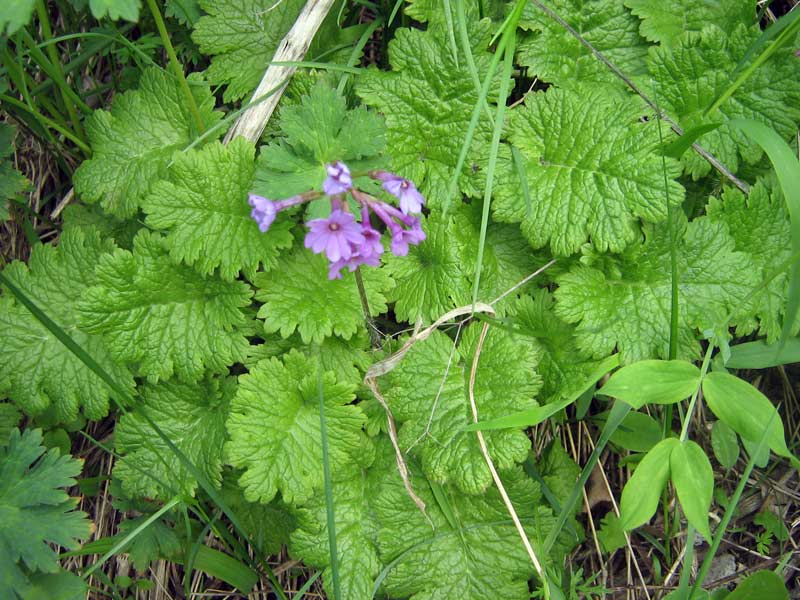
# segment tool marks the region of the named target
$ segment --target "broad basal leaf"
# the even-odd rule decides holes
[[[482,266],[478,299],[487,302],[491,302],[514,286],[537,269],[545,264],[546,258],[534,254],[517,225],[490,222],[487,227]],[[450,236],[458,246],[459,268],[471,284],[474,280],[480,237],[481,214],[479,203],[474,203],[454,213]],[[503,311],[506,303],[499,303],[496,307]]]
[[[531,597],[527,580],[534,575],[533,567],[496,487],[492,486],[482,495],[468,495],[448,485],[443,488],[451,515],[446,515],[426,484],[424,478],[415,477],[411,480],[415,489],[425,502],[433,527],[410,499],[396,472],[390,471],[375,502],[375,514],[380,527],[378,533],[381,561],[392,565],[382,587],[390,597],[409,598],[416,600],[457,598],[464,600],[484,600],[488,598],[502,598],[508,600],[526,600]],[[528,536],[536,543],[544,539],[552,526],[552,513],[540,506],[541,496],[538,487],[518,469],[499,473]]]
[[[0,587],[9,598],[23,597],[24,593],[37,577],[36,572],[54,573],[59,570],[56,553],[47,544],[52,543],[71,549],[78,545],[77,538],[86,538],[90,532],[90,524],[85,514],[74,510],[78,500],[67,495],[61,488],[75,486],[75,478],[81,471],[82,463],[70,456],[61,456],[58,450],[52,449],[48,451],[43,447],[41,430],[28,430],[21,434],[16,428],[12,433],[7,446],[0,446]]]
[[[266,234],[259,231],[258,225],[250,216],[251,208],[247,201],[254,173],[254,149],[252,144],[240,137],[227,146],[216,143],[199,150],[176,156],[174,165],[170,168],[168,180],[158,182],[143,203],[148,225],[161,229],[169,229],[166,239],[172,258],[193,266],[203,274],[212,273],[218,266],[221,278],[232,281],[242,270],[251,279],[261,263],[268,270],[276,265],[279,249],[291,247],[293,239],[290,233],[291,220],[282,219],[272,225]]]
[[[478,96],[464,56],[454,59],[448,36],[442,30],[426,31],[402,28],[398,30],[389,47],[389,55],[393,71],[369,70],[358,78],[356,90],[366,103],[385,114],[387,126],[387,144],[391,151],[393,170],[414,181],[432,207],[441,207],[447,200],[451,180],[467,131],[472,111]],[[491,138],[492,122],[488,111],[482,111],[474,134],[472,146],[459,176],[459,190],[468,195],[477,195],[482,188],[478,162]],[[470,33],[475,62],[481,77],[486,72],[490,58],[486,48],[492,34],[490,21],[486,19],[474,25]]]
[[[320,189],[326,176],[324,165],[338,160],[346,163],[355,175],[362,174],[371,169],[380,166],[378,155],[382,152],[385,142],[385,128],[381,117],[363,107],[348,110],[344,98],[331,88],[320,84],[311,89],[310,94],[302,97],[300,103],[284,108],[281,113],[280,128],[285,138],[264,146],[259,156],[254,191],[270,198],[281,199],[313,189]],[[371,180],[363,178],[355,184],[360,187]]]
[[[220,485],[223,444],[227,437],[225,427],[229,403],[236,390],[235,381],[231,378],[215,379],[210,377],[196,383],[182,383],[174,380],[143,386],[140,391],[143,404],[119,418],[115,431],[116,447],[121,456],[114,469],[114,475],[121,480],[125,493],[135,498],[145,497],[166,500],[178,494],[193,496],[199,483],[185,465],[148,423],[148,416],[212,485]]]
[[[555,314],[553,296],[545,289],[540,289],[531,296],[523,295],[512,309],[511,323],[520,330],[520,334],[529,336],[538,342],[541,358],[536,369],[544,381],[540,396],[542,404],[554,402],[573,396],[583,390],[577,388],[582,386],[596,367],[599,361],[592,359],[590,355],[580,349],[577,342],[575,327],[565,322]]]
[[[140,0],[89,0],[89,4],[92,14],[96,19],[100,19],[106,16],[113,20],[123,19],[134,22],[138,21],[140,6]]]
[[[727,188],[719,199],[712,197],[706,209],[710,220],[725,223],[733,237],[736,250],[747,253],[763,278],[770,274],[791,257],[790,224],[783,199],[779,191],[770,193],[766,183],[758,182],[751,189],[747,197],[736,189]],[[788,270],[770,280],[766,287],[758,292],[751,302],[752,318],[740,320],[737,335],[747,335],[758,329],[760,333],[766,335],[768,343],[776,342],[781,333],[782,321],[786,305],[788,288]]]
[[[491,476],[480,449],[475,432],[462,431],[473,420],[466,389],[479,327],[475,331],[461,332],[464,347],[456,348],[447,336],[438,332],[413,347],[403,358],[398,367],[381,379],[381,389],[400,427],[399,442],[402,449],[419,454],[422,467],[428,479],[440,483],[451,482],[464,492],[471,494],[482,493],[491,483]],[[484,344],[476,377],[475,398],[480,420],[487,420],[536,406],[533,397],[540,384],[534,370],[538,359],[535,349],[521,337],[513,337],[501,329],[491,329]],[[510,468],[524,460],[530,447],[530,441],[522,430],[506,429],[484,433],[490,454],[498,468]]]
[[[578,266],[557,280],[560,286],[556,293],[556,313],[568,322],[577,324],[578,345],[584,350],[598,357],[608,355],[617,347],[623,364],[649,358],[668,358],[669,351],[671,292],[669,234],[664,226],[648,233],[644,243],[630,248],[621,258],[617,268],[606,272],[587,266]],[[734,251],[734,242],[724,224],[711,222],[708,218],[700,218],[686,225],[685,221],[676,223],[678,230],[678,358],[693,360],[698,357],[699,347],[694,332],[718,326],[731,310],[737,309],[737,319],[741,300],[761,281],[757,269],[746,254]]]
[[[379,465],[372,465],[369,469],[354,465],[334,475],[334,480],[332,484],[335,520],[338,566],[342,600],[359,600],[372,597],[373,582],[383,566],[378,557],[376,529],[372,512],[372,501],[377,491],[377,483],[384,477],[387,470],[396,469],[393,449],[386,443],[381,445],[382,456]],[[328,535],[325,494],[319,493],[297,510],[298,528],[291,536],[291,551],[294,556],[302,557],[304,564],[324,569],[323,578],[326,590],[331,594],[334,588],[330,566],[331,558]]]
[[[122,218],[133,216],[153,184],[166,175],[166,168],[175,150],[183,150],[199,133],[185,97],[177,81],[166,71],[151,69],[143,72],[138,90],[130,91],[115,98],[111,111],[98,110],[85,122],[93,153],[93,157],[80,165],[74,176],[75,190],[79,197],[88,202],[100,202],[107,212]],[[211,128],[223,115],[213,110],[215,101],[207,85],[200,78],[190,77],[189,82],[205,129]]]
[[[576,84],[600,84],[621,90],[628,89],[620,79],[571,33],[539,8],[528,4],[520,22],[520,28],[532,30],[532,34],[524,37],[518,47],[518,62],[529,68],[528,74],[561,87],[570,87]],[[613,64],[629,77],[646,73],[647,42],[639,36],[639,20],[620,2],[601,0],[559,0],[546,4],[549,8],[573,27],[580,35]]]
[[[398,320],[414,323],[420,318],[427,323],[435,320],[454,307],[466,304],[469,300],[469,285],[465,278],[470,274],[464,272],[457,245],[453,243],[453,227],[451,219],[443,217],[437,210],[429,219],[424,219],[422,225],[427,237],[420,245],[410,247],[409,253],[405,258],[387,254],[386,268],[396,283],[394,289],[389,292],[388,300],[395,303],[394,310]]]
[[[582,93],[551,88],[545,93],[536,93],[528,96],[524,107],[513,112],[509,126],[509,139],[525,159],[525,175],[531,198],[530,206],[526,205],[516,170],[508,169],[499,183],[493,208],[495,216],[500,221],[521,223],[522,232],[536,249],[548,244],[555,254],[567,255],[575,253],[588,239],[600,251],[620,251],[639,237],[639,219],[658,223],[666,218],[667,202],[678,203],[683,199],[683,188],[673,180],[665,190],[664,167],[669,178],[680,174],[679,164],[671,159],[662,160],[658,153],[659,137],[655,122],[641,123],[642,111],[633,101],[614,100],[602,89],[583,89]]]
[[[357,406],[348,405],[354,398],[352,385],[339,382],[334,372],[319,373],[317,361],[292,350],[282,361],[274,358],[260,362],[250,373],[240,378],[238,391],[231,405],[231,412],[227,425],[231,440],[225,446],[227,460],[234,466],[245,470],[239,481],[249,501],[270,502],[279,490],[286,503],[300,504],[309,500],[323,486],[323,475],[319,404],[320,382],[325,404],[329,456],[335,470],[339,470],[356,460],[361,448],[365,416]]]
[[[186,381],[198,379],[207,368],[217,372],[245,357],[248,343],[245,337],[234,329],[245,322],[245,316],[241,308],[248,305],[252,293],[248,285],[240,281],[226,282],[201,275],[188,267],[169,262],[165,241],[162,237],[144,230],[135,238],[133,252],[119,250],[102,258],[96,267],[97,285],[87,289],[80,307],[80,324],[92,333],[102,333],[113,355],[120,360],[136,365],[137,372],[154,382],[176,375]]]
[[[110,388],[30,313],[26,307],[14,301],[7,289],[0,300],[0,387],[28,414],[35,415],[54,405],[57,421],[72,422],[81,410],[88,419],[100,419],[108,413]],[[94,265],[115,248],[112,242],[104,241],[94,229],[74,229],[63,233],[58,246],[44,245],[34,247],[28,266],[15,261],[2,272],[98,363],[123,388],[132,390],[134,383],[129,371],[111,359],[107,344],[80,324],[77,308],[82,292],[95,283]]]
[[[703,114],[713,101],[731,85],[731,74],[750,45],[759,35],[758,28],[741,25],[734,29],[728,37],[716,24],[707,24],[701,32],[682,35],[671,48],[654,47],[649,58],[650,71],[655,84],[648,80],[645,85],[657,85],[655,92],[663,108],[687,131],[705,123],[722,122],[722,126],[700,137],[697,142],[735,173],[741,160],[754,165],[764,155],[761,147],[746,137],[744,133],[725,124],[728,120],[741,118],[755,120],[775,129],[786,140],[795,135],[800,117],[800,63],[789,48],[779,50],[763,65],[754,71],[729,99],[704,119]],[[682,158],[686,171],[696,179],[712,170],[710,164],[694,152],[686,152]]]
[[[279,331],[285,339],[297,330],[305,344],[310,342],[319,343],[325,338],[334,334],[348,340],[361,328],[365,326],[363,310],[354,276],[348,273],[340,280],[328,280],[328,264],[323,255],[312,254],[310,250],[298,247],[293,253],[279,257],[278,268],[266,273],[259,273],[254,280],[257,287],[256,299],[264,303],[258,313],[259,318],[264,319],[266,332],[271,333]],[[387,311],[386,296],[394,283],[384,269],[364,269],[362,273],[371,315],[377,315]]]
[[[180,540],[173,527],[168,526],[163,520],[158,519],[138,531],[129,544],[124,547],[124,551],[128,553],[130,559],[137,571],[145,572],[152,561],[164,558],[171,558],[179,553],[181,549]],[[149,519],[150,515],[144,515],[137,517],[129,518],[119,523],[117,541],[121,540],[142,525]]]
[[[213,56],[205,75],[212,84],[227,84],[223,97],[226,102],[240,99],[255,90],[280,41],[290,29],[304,4],[303,0],[285,0],[277,3],[272,0],[200,0],[199,5],[207,14],[196,22],[192,38],[199,46],[201,52]]]
[[[642,20],[640,28],[641,34],[648,39],[660,43],[664,46],[669,46],[675,43],[681,35],[687,32],[700,32],[707,24],[712,23],[723,29],[727,33],[731,33],[739,24],[750,25],[755,21],[756,9],[754,0],[705,0],[698,2],[691,0],[677,0],[666,3],[655,0],[624,0],[624,4]]]

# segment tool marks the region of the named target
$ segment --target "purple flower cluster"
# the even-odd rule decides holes
[[[325,253],[329,261],[329,280],[342,278],[341,270],[346,267],[353,272],[359,265],[378,266],[384,249],[380,232],[371,225],[371,214],[375,215],[386,227],[391,236],[391,252],[398,256],[406,256],[410,246],[420,244],[426,237],[418,217],[411,214],[420,212],[424,203],[423,197],[412,182],[397,175],[386,171],[370,171],[367,176],[382,182],[382,188],[399,200],[399,209],[372,196],[354,187],[350,170],[343,162],[337,162],[326,165],[327,177],[323,184],[324,193],[330,197],[331,213],[327,218],[310,220],[307,224],[309,230],[305,239],[305,247],[316,253]],[[261,231],[266,232],[281,210],[320,197],[320,192],[308,192],[285,200],[273,201],[254,194],[250,195],[249,202],[252,207],[251,216],[258,224]],[[361,221],[357,220],[349,211],[344,195],[348,192],[361,207]]]

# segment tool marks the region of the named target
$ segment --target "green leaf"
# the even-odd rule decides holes
[[[701,372],[694,364],[685,361],[644,360],[623,367],[612,375],[606,384],[600,389],[599,393],[611,397],[621,399],[637,410],[647,403],[658,404],[673,404],[691,396],[700,384]]]
[[[283,362],[275,358],[260,362],[249,374],[241,377],[238,391],[232,403],[227,426],[231,438],[225,447],[227,462],[245,470],[239,481],[248,501],[270,502],[279,490],[286,503],[301,504],[310,500],[323,484],[322,456],[319,409],[317,361],[292,350],[284,356]],[[329,457],[336,471],[355,461],[361,451],[362,429],[366,419],[360,408],[349,404],[353,399],[353,386],[340,382],[333,372],[325,372],[323,376],[323,394],[325,399]]]
[[[601,526],[597,533],[597,537],[606,552],[611,553],[626,546],[625,531],[622,526],[619,518],[613,511],[609,511],[601,520]]]
[[[255,191],[270,198],[285,198],[313,189],[320,189],[326,174],[324,165],[339,160],[347,164],[356,178],[356,186],[363,187],[372,180],[357,177],[369,170],[381,166],[381,161],[375,158],[383,151],[385,143],[385,128],[381,117],[361,106],[349,111],[344,98],[333,89],[320,84],[312,89],[309,95],[302,96],[300,103],[286,107],[281,111],[280,130],[286,137],[263,146],[257,162]]]
[[[474,420],[465,393],[479,326],[461,333],[463,347],[456,349],[448,337],[438,332],[411,348],[397,367],[381,380],[381,388],[399,426],[399,442],[401,449],[418,453],[424,473],[432,481],[438,483],[451,482],[468,494],[482,493],[491,483],[491,476],[480,449],[476,434],[463,429]],[[539,354],[530,342],[499,329],[491,329],[485,341],[476,375],[475,399],[480,419],[489,419],[535,406],[532,398],[540,384],[534,370]],[[484,433],[489,452],[498,468],[510,468],[525,460],[531,443],[521,427]],[[464,366],[459,359],[459,352],[464,358]]]
[[[527,242],[516,225],[489,222],[485,242],[478,298],[488,302],[494,300],[547,262],[545,258],[533,254]],[[453,212],[453,220],[450,233],[458,248],[459,264],[460,269],[469,282],[471,287],[474,277],[479,244],[481,219],[480,204],[475,203]],[[513,293],[505,303],[498,303],[495,307],[502,313],[512,299],[517,298]],[[527,289],[527,285],[519,290]]]
[[[782,519],[769,509],[764,509],[757,514],[753,519],[754,523],[761,526],[771,535],[780,542],[786,542],[789,538],[789,532]]]
[[[631,530],[647,522],[655,514],[662,491],[670,476],[670,456],[675,447],[681,443],[675,438],[666,438],[653,447],[644,457],[636,468],[633,475],[624,487],[620,502],[620,518],[622,526],[625,530]]]
[[[177,156],[170,170],[168,180],[156,183],[143,203],[143,209],[148,215],[146,223],[156,229],[169,229],[166,239],[173,259],[191,265],[202,274],[210,274],[218,267],[222,279],[233,280],[242,270],[249,279],[253,277],[261,263],[268,270],[276,265],[279,251],[292,245],[293,239],[289,231],[293,221],[282,218],[272,225],[266,234],[260,232],[257,224],[250,216],[251,209],[247,201],[254,170],[254,149],[252,144],[242,138],[236,138],[227,147],[215,142],[202,149]]]
[[[166,176],[166,168],[175,150],[182,150],[198,135],[184,95],[178,83],[166,72],[155,69],[143,71],[138,90],[130,91],[116,97],[110,112],[98,110],[86,121],[86,128],[93,151],[92,158],[82,163],[75,173],[73,182],[77,196],[88,202],[100,202],[106,211],[116,216],[126,218],[134,215],[155,182]],[[213,110],[215,101],[207,85],[201,79],[191,76],[189,82],[204,125],[208,129],[222,117],[222,113]]]
[[[22,415],[18,408],[12,403],[4,402],[0,402],[0,446],[5,446],[7,443],[12,430],[17,427],[22,417]]]
[[[729,36],[713,20],[699,31],[682,34],[671,47],[654,47],[650,50],[649,69],[656,86],[651,95],[657,94],[661,107],[687,131],[709,122],[722,122],[722,126],[701,136],[697,142],[734,173],[739,169],[740,160],[755,165],[763,156],[762,148],[727,122],[733,119],[752,119],[775,129],[785,141],[796,133],[796,125],[800,118],[800,69],[789,47],[776,52],[765,65],[755,71],[734,94],[708,115],[704,114],[706,108],[729,86],[731,73],[759,32],[757,27],[746,27],[741,24],[732,29]],[[694,152],[684,154],[682,159],[686,172],[696,179],[711,172],[711,165]]]
[[[529,4],[520,22],[520,28],[533,31],[519,42],[517,59],[520,64],[528,67],[528,76],[534,76],[563,88],[585,84],[605,86],[622,90],[627,88],[619,78],[573,35],[540,9]],[[589,43],[629,77],[639,76],[647,72],[646,63],[648,44],[639,34],[639,20],[620,2],[609,2],[605,0],[558,0],[548,3],[549,8],[568,23]]]
[[[14,148],[13,140],[16,134],[16,127],[5,122],[0,124],[0,212],[5,212],[0,221],[8,219],[8,214],[5,201],[13,199],[30,187],[30,181],[14,168],[13,158]],[[3,17],[0,13],[0,33],[3,28]],[[0,8],[0,12],[6,9]]]
[[[51,600],[83,600],[87,594],[87,583],[75,573],[64,571],[54,573],[36,573],[35,580],[29,581],[30,585],[26,586],[22,594],[23,600],[38,600],[44,598]]]
[[[627,450],[635,452],[647,452],[663,439],[662,425],[652,417],[644,413],[636,412],[629,412],[625,417],[620,425],[609,438],[611,442]],[[607,413],[601,414],[607,418]]]
[[[556,313],[567,322],[577,323],[578,346],[595,356],[606,356],[618,347],[623,363],[669,355],[671,284],[669,233],[664,226],[649,232],[643,244],[629,248],[616,263],[607,261],[604,271],[584,265],[575,267],[567,274],[557,279],[560,286],[556,293]],[[734,242],[724,225],[699,217],[687,225],[685,221],[676,223],[679,309],[678,314],[678,358],[694,360],[699,356],[699,345],[695,338],[696,330],[704,331],[722,321],[761,280],[757,269],[746,254],[734,251]],[[735,313],[734,322],[743,317]]]
[[[181,546],[180,540],[174,529],[161,520],[156,520],[141,530],[124,550],[129,554],[130,559],[137,571],[145,572],[152,561],[164,558],[171,558],[179,553]],[[123,520],[119,525],[117,538],[120,540],[138,528],[148,519],[149,515]]]
[[[71,422],[82,412],[88,419],[100,419],[108,414],[110,389],[102,380],[56,338],[23,306],[14,302],[10,294],[4,293],[0,300],[0,387],[29,415],[39,414],[51,406],[55,407],[56,422]],[[130,373],[111,358],[109,346],[99,337],[81,325],[77,308],[83,291],[97,282],[94,272],[95,264],[115,248],[113,244],[103,240],[93,229],[64,231],[58,246],[38,245],[34,248],[28,266],[16,261],[6,267],[3,274],[72,337],[80,345],[126,390],[133,390],[134,383]]]
[[[226,0],[200,0],[200,6],[206,14],[195,23],[192,38],[203,54],[212,55],[211,64],[205,73],[206,78],[215,85],[227,85],[223,98],[226,103],[240,99],[255,90],[268,64],[272,59],[279,43],[294,23],[305,3],[301,0],[287,0],[277,3],[272,0],[243,0],[234,4]]]
[[[207,368],[219,372],[245,356],[248,342],[235,328],[246,322],[242,307],[249,305],[252,292],[248,285],[240,281],[228,282],[202,276],[188,267],[170,263],[164,238],[144,230],[135,237],[133,253],[121,249],[101,258],[96,269],[97,285],[86,289],[80,308],[80,323],[87,331],[103,334],[111,352],[117,359],[136,365],[138,372],[152,382],[168,378],[175,374],[184,381],[197,380]]]
[[[624,0],[624,4],[637,16],[642,20],[640,28],[641,34],[651,41],[658,42],[663,46],[670,46],[676,43],[685,32],[699,33],[707,24],[713,23],[730,35],[740,24],[751,25],[755,18],[755,8],[753,0],[705,0],[700,3],[693,0],[677,0],[667,4],[653,0]]]
[[[712,372],[703,379],[703,390],[706,402],[714,414],[745,439],[755,444],[766,435],[766,445],[776,454],[797,461],[786,446],[782,421],[775,408],[767,397],[746,381],[724,372]]]
[[[140,390],[143,404],[120,418],[115,430],[116,447],[121,456],[114,469],[114,475],[122,481],[124,491],[134,498],[154,498],[166,500],[178,494],[193,496],[197,488],[197,481],[153,430],[149,423],[154,422],[200,471],[208,481],[218,486],[221,481],[222,457],[223,444],[227,437],[225,427],[229,403],[236,390],[235,381],[231,378],[215,379],[209,377],[197,383],[182,383],[173,380],[153,385],[145,385]]]
[[[85,230],[91,228],[97,231],[103,239],[112,240],[117,246],[129,250],[133,248],[133,240],[136,234],[142,226],[141,221],[135,218],[123,220],[108,214],[98,204],[91,204],[75,203],[66,207],[62,213],[62,232],[72,228]]]
[[[374,465],[368,470],[361,468],[348,468],[338,475],[332,485],[335,511],[335,523],[339,576],[341,583],[341,600],[359,600],[372,597],[372,583],[382,567],[375,539],[375,526],[371,508],[372,500],[377,491],[378,480],[396,468],[394,452],[389,444],[383,443],[381,449],[380,469]],[[331,560],[326,519],[326,503],[324,494],[318,494],[297,511],[298,529],[291,534],[291,555],[301,557],[304,564],[323,569],[323,580],[329,595],[334,588],[330,566]]]
[[[386,260],[386,269],[396,283],[395,288],[388,293],[388,301],[395,303],[394,310],[398,320],[415,324],[419,318],[428,324],[454,307],[466,304],[469,300],[470,288],[465,276],[457,248],[452,242],[452,219],[444,217],[437,210],[427,219],[423,218],[422,226],[428,238],[419,245],[410,247],[409,254],[404,257],[389,255]]]
[[[520,222],[523,234],[535,248],[549,245],[554,254],[567,255],[577,252],[589,239],[597,250],[619,252],[640,238],[640,218],[653,223],[665,221],[667,213],[667,200],[675,205],[683,199],[684,189],[674,181],[669,181],[669,197],[664,187],[664,168],[669,179],[681,172],[677,161],[659,156],[659,137],[655,122],[641,123],[642,110],[634,101],[616,99],[601,88],[586,88],[579,91],[550,88],[547,92],[528,95],[525,106],[510,113],[509,138],[525,159],[525,176],[531,192],[531,205],[527,206],[520,192],[520,180],[515,170],[508,169],[500,173],[493,209],[496,220],[507,222]]]
[[[542,358],[537,369],[543,379],[542,397],[544,405],[572,397],[587,390],[586,381],[601,362],[591,358],[578,347],[575,328],[558,317],[554,311],[554,300],[552,294],[544,288],[533,292],[532,296],[522,295],[512,309],[511,321],[518,327],[521,333],[534,337],[540,346]],[[605,372],[591,383],[592,385]]]
[[[392,71],[368,70],[359,77],[356,91],[367,105],[372,106],[385,115],[387,127],[386,143],[391,150],[391,165],[393,170],[414,181],[431,208],[440,208],[449,200],[450,184],[469,126],[471,113],[479,97],[464,56],[454,57],[448,36],[440,27],[425,32],[418,29],[400,28],[389,45],[389,55]],[[466,195],[475,196],[482,192],[484,174],[479,164],[491,140],[492,122],[488,111],[482,111],[470,149],[459,176],[458,187]],[[474,60],[480,79],[486,74],[491,56],[486,50],[492,34],[490,20],[470,24],[470,38]]]
[[[753,574],[742,581],[733,592],[728,595],[725,600],[788,600],[790,596],[781,577],[772,571],[764,570]]]
[[[731,346],[731,355],[725,366],[732,369],[763,369],[791,363],[800,362],[800,338],[790,338],[785,342],[768,345],[762,340],[744,343]]]
[[[723,421],[719,420],[714,423],[711,430],[711,443],[714,454],[722,467],[729,469],[733,467],[738,459],[740,451],[738,440],[735,432]]]
[[[713,222],[725,222],[734,240],[735,249],[748,255],[763,277],[772,272],[776,266],[790,259],[792,248],[789,218],[779,191],[772,192],[764,181],[760,180],[751,189],[747,197],[736,189],[726,188],[720,199],[711,197],[705,211]],[[764,288],[759,290],[749,304],[750,318],[738,320],[737,335],[742,336],[758,331],[767,337],[768,344],[780,338],[783,317],[785,313],[789,279],[788,274],[784,272],[771,279]]]
[[[27,430],[22,434],[16,428],[12,432],[7,446],[0,446],[0,587],[13,598],[24,593],[38,578],[37,572],[57,573],[59,569],[56,553],[47,544],[54,544],[73,549],[79,544],[76,538],[87,538],[90,532],[90,524],[84,513],[74,510],[78,500],[67,495],[62,489],[76,484],[75,477],[81,472],[82,462],[67,456],[61,456],[57,450],[46,451],[42,444],[42,430]]]
[[[705,453],[701,447],[690,439],[680,443],[674,447],[669,457],[670,476],[682,508],[690,524],[711,543],[712,537],[708,522],[708,514],[713,496],[714,482],[714,474],[710,463]]]
[[[506,600],[527,600],[530,596],[527,580],[533,575],[533,567],[497,490],[494,485],[481,495],[464,494],[450,486],[444,488],[458,526],[453,527],[439,507],[423,478],[414,476],[411,483],[426,504],[433,527],[410,499],[396,471],[387,471],[387,477],[375,502],[374,510],[379,527],[377,531],[381,558],[388,566],[382,589],[391,597],[436,598],[451,598],[456,589],[461,600],[484,600],[488,598],[502,598]],[[535,542],[552,528],[552,514],[542,506],[538,486],[523,476],[520,469],[500,473],[508,494],[527,533]],[[431,557],[444,557],[448,560],[431,560]]]
[[[35,0],[15,0],[11,2],[3,2],[0,6],[0,34],[11,36],[18,30],[29,23],[34,9]]]
[[[175,18],[183,25],[193,27],[202,14],[197,0],[166,0],[165,5],[165,16]]]
[[[278,259],[278,267],[269,272],[257,274],[253,281],[257,288],[256,299],[263,302],[257,317],[264,319],[265,329],[268,333],[279,331],[282,337],[287,338],[297,330],[305,344],[321,342],[334,334],[348,340],[365,326],[363,310],[354,275],[347,273],[339,280],[328,280],[328,263],[324,256],[312,254],[310,250],[298,247],[293,252]],[[393,283],[386,269],[362,269],[362,276],[367,293],[367,299],[372,316],[387,312],[387,295]]]
[[[89,0],[89,5],[93,16],[97,19],[101,19],[107,15],[111,20],[116,20],[123,19],[133,22],[138,21],[140,5],[139,0]]]

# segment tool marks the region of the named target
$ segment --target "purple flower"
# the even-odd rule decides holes
[[[251,217],[257,222],[259,229],[262,233],[267,232],[277,215],[278,209],[273,201],[255,194],[250,194],[248,202],[254,208],[251,212]]]
[[[352,186],[352,180],[349,168],[343,162],[337,161],[334,163],[325,165],[328,176],[323,183],[323,189],[326,194],[331,195],[341,194],[349,190]]]
[[[396,256],[407,256],[409,244],[413,245],[417,245],[426,239],[426,235],[422,229],[418,220],[411,229],[403,229],[399,227],[389,228],[392,234],[391,249]]]
[[[338,209],[333,211],[327,219],[315,219],[307,223],[310,229],[305,239],[305,248],[311,248],[314,253],[325,252],[329,261],[334,262],[344,259],[349,259],[354,252],[354,248],[364,243],[365,239],[360,227],[351,214]]]
[[[403,178],[398,175],[384,171],[376,171],[372,173],[375,178],[383,182],[382,188],[397,198],[398,198],[401,211],[405,214],[421,212],[425,199],[410,180]]]

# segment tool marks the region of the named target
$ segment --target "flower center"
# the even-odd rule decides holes
[[[401,183],[400,185],[401,189],[405,190],[406,189],[409,187],[409,183],[408,181],[404,179]]]
[[[332,231],[337,231],[340,229],[340,225],[337,223],[330,223],[329,226],[329,230]]]

